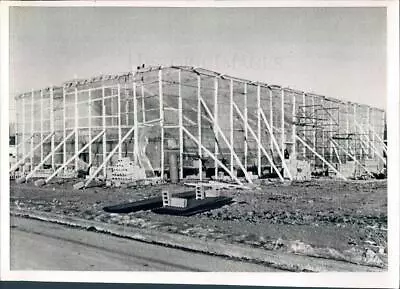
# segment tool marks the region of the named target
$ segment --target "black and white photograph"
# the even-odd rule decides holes
[[[28,4],[11,2],[2,6],[7,15],[7,59],[7,90],[2,89],[1,104],[9,114],[7,119],[2,118],[2,157],[2,195],[2,218],[2,234],[9,246],[2,262],[10,276],[34,276],[35,272],[61,273],[76,272],[124,272],[134,279],[144,272],[208,272],[265,273],[262,283],[267,283],[267,274],[285,273],[289,276],[303,276],[303,286],[316,273],[353,273],[346,276],[386,276],[387,280],[375,279],[373,286],[398,284],[398,194],[398,135],[392,134],[398,126],[398,91],[392,89],[390,67],[390,5],[398,8],[396,1],[364,1],[352,1],[358,5],[338,7],[331,5],[299,6],[237,5],[148,5],[84,2],[79,5],[32,2]],[[367,285],[360,277],[354,284]],[[160,281],[145,274],[147,280]]]

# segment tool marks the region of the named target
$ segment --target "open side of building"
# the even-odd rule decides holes
[[[112,76],[101,76],[90,79],[69,81],[60,86],[55,86],[22,94],[16,97],[17,116],[16,135],[17,162],[10,168],[10,173],[18,171],[27,179],[38,176],[46,170],[46,182],[55,177],[70,177],[82,167],[90,167],[90,173],[85,185],[98,176],[107,177],[109,167],[116,166],[121,159],[129,160],[146,172],[147,177],[158,176],[165,180],[172,172],[169,160],[175,156],[180,179],[193,174],[201,180],[207,177],[224,175],[240,184],[251,181],[256,177],[276,177],[282,179],[301,179],[305,176],[304,172],[322,173],[343,179],[354,177],[358,173],[372,176],[386,166],[385,112],[380,109],[264,83],[254,82],[221,74],[201,68],[182,66],[157,67],[140,68],[135,72]]]

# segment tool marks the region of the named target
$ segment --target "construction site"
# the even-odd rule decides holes
[[[302,266],[289,261],[275,265],[281,269],[293,271],[321,271],[335,269],[355,271],[387,268],[387,188],[386,179],[387,147],[385,110],[276,85],[242,79],[201,68],[185,66],[171,66],[165,67],[140,65],[136,70],[123,74],[98,76],[88,79],[74,79],[61,84],[16,95],[15,158],[10,164],[11,208],[22,213],[42,211],[52,214],[78,217],[87,220],[151,229],[203,239],[221,240],[258,249],[289,253],[316,258]],[[319,257],[362,267],[337,267],[311,266]],[[165,214],[170,215],[167,223]]]

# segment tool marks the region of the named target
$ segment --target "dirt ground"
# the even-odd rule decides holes
[[[38,188],[31,183],[18,185],[12,182],[10,189],[10,206],[14,209],[23,208],[76,216],[87,219],[189,235],[204,239],[223,239],[228,242],[245,244],[270,250],[280,250],[319,257],[345,260],[355,263],[383,267],[387,267],[387,180],[361,181],[342,181],[321,179],[307,182],[294,182],[290,184],[272,183],[257,186],[251,190],[226,190],[222,193],[233,197],[234,203],[215,210],[188,217],[158,215],[149,211],[144,211],[127,214],[112,214],[104,212],[102,208],[109,205],[133,201],[161,194],[161,190],[167,189],[176,193],[193,189],[182,185],[162,185],[137,188],[116,188],[94,187],[77,191],[72,189],[74,182],[57,182]]]

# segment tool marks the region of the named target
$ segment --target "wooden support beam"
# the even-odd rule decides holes
[[[244,121],[243,119],[244,125],[244,167],[246,170],[247,172],[248,164],[248,130],[247,126],[248,122],[248,118],[247,101],[248,96],[247,93],[247,83],[244,83]]]
[[[234,124],[233,111],[233,81],[234,80],[230,79],[230,96],[229,100],[230,116],[230,144],[233,148],[234,142],[234,133],[233,128]],[[233,175],[234,171],[234,158],[232,150],[230,153],[230,170],[232,173]]]
[[[44,155],[43,140],[44,133],[43,120],[44,119],[43,116],[44,115],[43,108],[43,91],[41,88],[40,93],[40,141],[42,144],[40,148],[40,162],[44,161],[43,160]]]
[[[284,155],[279,147],[278,143],[273,133],[272,127],[270,126],[264,113],[262,110],[263,109],[260,109],[260,113],[266,126],[274,145],[275,145],[275,148],[281,160],[282,164],[282,166],[287,172],[289,179],[292,180],[293,178],[288,168],[284,158]],[[272,148],[271,149],[272,151]],[[272,166],[272,163],[271,164]]]
[[[75,112],[74,117],[75,115],[74,121],[75,139],[75,144],[74,142],[75,148],[75,154],[77,154],[79,150],[79,134],[78,129],[79,123],[78,102],[78,91],[76,86],[75,88],[75,93],[74,104]],[[79,159],[75,158],[75,170],[78,170],[78,160]]]
[[[297,157],[296,146],[296,139],[295,137],[297,133],[296,132],[296,95],[297,94],[293,93],[292,104],[292,131],[291,140],[293,144],[292,151],[292,156]]]
[[[65,86],[63,86],[63,139],[66,139],[66,97]],[[67,153],[67,149],[66,146],[67,144],[68,143],[64,142],[63,147],[63,163],[65,163],[67,159],[66,157]]]
[[[197,75],[197,118],[198,136],[198,140],[199,140],[198,144],[198,148],[199,162],[198,166],[199,176],[200,181],[202,181],[202,135],[202,131],[201,112],[202,112],[201,105],[201,79],[200,75]]]
[[[162,70],[160,67],[158,74],[159,94],[159,99],[160,119],[160,126],[161,136],[160,153],[161,151],[160,159],[161,157],[160,164],[160,169],[161,179],[164,179],[164,169],[165,171],[164,162],[164,112],[164,108],[163,91],[162,74]]]
[[[208,150],[205,146],[201,144],[201,142],[197,139],[184,127],[183,126],[183,131],[197,144],[200,148],[206,152],[208,156],[210,156],[213,160],[218,162],[219,165],[237,184],[242,185],[244,184],[220,161],[215,156],[212,152]]]
[[[108,162],[116,152],[118,149],[122,144],[131,134],[134,131],[135,127],[132,127],[125,135],[121,140],[113,149],[103,161],[102,163],[96,170],[93,174],[91,174],[87,181],[85,183],[84,187],[86,188],[94,178],[95,177],[99,174],[100,171],[106,167],[106,165]],[[104,177],[106,177],[106,174],[104,174]],[[104,136],[105,131],[102,132],[104,132],[103,134]]]
[[[337,148],[341,150],[356,163],[361,167],[372,177],[374,177],[374,175],[359,161],[352,155],[344,149],[337,143],[332,139],[329,141],[333,142],[333,143]]]
[[[243,171],[244,174],[246,179],[249,183],[253,183],[246,169],[243,165],[241,161],[237,155],[234,151],[234,147],[230,145],[230,143],[225,136],[222,130],[219,126],[220,125],[216,124],[211,112],[208,107],[206,103],[203,99],[204,98],[200,97],[200,100],[204,108],[211,119],[214,126],[219,132],[221,137],[227,145],[234,157],[236,161],[236,162]]]
[[[51,158],[55,151],[56,151],[64,145],[68,139],[72,137],[75,133],[75,131],[71,131],[69,135],[65,138],[64,138],[62,142],[57,145],[54,149],[54,151],[51,151],[36,167],[25,177],[26,181],[30,179],[34,174],[47,160]]]
[[[102,125],[103,131],[106,131],[106,113],[105,96],[105,91],[104,82],[102,85]],[[107,154],[107,134],[106,132],[103,134],[102,143],[102,159],[103,163],[106,158]],[[103,174],[105,178],[106,176],[106,166],[103,166]]]
[[[118,129],[118,142],[122,141],[121,140],[122,135],[121,120],[121,87],[120,83],[118,83],[117,88],[117,111],[118,117],[117,115]],[[121,160],[122,156],[122,146],[120,146],[118,150],[118,156]],[[112,113],[114,113],[113,111]]]
[[[251,133],[253,137],[256,141],[258,148],[260,148],[265,156],[266,156],[272,167],[278,175],[278,177],[282,180],[280,181],[284,181],[284,179],[279,170],[274,163],[272,158],[271,157],[262,145],[261,141],[257,136],[256,134],[249,125],[248,122],[245,122],[245,118],[241,112],[236,104],[237,103],[233,103],[237,113],[244,122],[245,125],[250,133]]]
[[[183,132],[183,107],[181,81],[181,69],[179,69],[178,72],[178,112],[179,132],[179,176],[182,181],[183,178],[183,155],[184,151]]]
[[[305,146],[316,156],[320,159],[329,167],[338,175],[341,179],[346,180],[346,178],[331,164],[323,157],[319,154],[310,146],[300,137],[297,135],[296,134],[296,138]]]
[[[138,107],[136,91],[136,82],[133,82],[132,86],[133,92],[133,103],[134,131],[134,147],[133,151],[134,162],[136,166],[138,164],[139,148],[139,144],[138,140],[139,136],[138,123]]]
[[[215,77],[214,80],[214,118],[217,125],[218,125],[219,118],[218,113],[218,77]],[[219,153],[219,148],[218,141],[219,139],[218,130],[215,129],[215,126],[214,129],[214,136],[215,134],[214,147],[215,155],[218,159]],[[215,170],[214,174],[217,179],[218,175],[218,162],[214,161],[214,166]]]
[[[32,89],[31,94],[31,98],[30,113],[31,111],[30,117],[30,121],[31,135],[34,136],[34,92]],[[32,170],[33,169],[34,153],[33,151],[30,155],[30,170]],[[31,138],[30,147],[30,149],[32,152],[34,147],[34,137]]]
[[[260,143],[261,144],[262,144],[261,125],[261,118],[260,114],[261,102],[261,96],[260,85],[257,85],[257,137]],[[261,147],[259,144],[257,147],[257,173],[259,177],[261,177],[262,171],[262,166],[261,151]]]
[[[101,137],[105,132],[104,130],[103,130],[90,141],[74,154],[74,156],[72,157],[60,167],[51,175],[45,180],[45,183],[47,183],[53,179],[59,172],[69,165],[72,161],[77,159],[78,157],[79,159],[79,154],[80,154],[85,150],[95,141]]]
[[[37,150],[42,144],[42,142],[40,142],[40,143],[30,150],[30,152],[23,156],[21,160],[18,162],[12,167],[11,168],[9,172],[11,172],[10,173],[14,171],[21,165],[25,162],[25,159],[32,156],[35,150]],[[54,132],[51,133],[43,139],[43,143],[47,141],[49,139],[54,135]]]
[[[305,102],[306,97],[306,93],[304,91],[302,94],[302,99],[303,111],[302,115],[305,119],[306,115],[306,113],[305,109],[306,101]],[[306,148],[307,147],[303,146],[303,158],[306,159]],[[306,138],[306,129],[304,125],[303,132],[303,133]]]
[[[92,138],[92,104],[91,95],[91,91],[89,88],[88,95],[88,132],[89,142],[91,142]],[[89,164],[91,165],[93,164],[92,153],[92,146],[90,145],[88,149],[89,157]]]
[[[54,87],[51,87],[50,90],[50,129],[51,131],[55,131],[55,124],[54,105]],[[55,169],[55,157],[54,153],[55,141],[55,133],[51,138],[51,149],[52,153],[51,160],[51,165],[52,169]]]
[[[269,87],[268,86],[269,92],[269,119],[271,127],[272,128],[274,128],[273,111],[273,98],[272,89]],[[273,140],[271,135],[270,138],[270,147],[272,153],[273,145]],[[270,173],[274,172],[271,166]],[[272,157],[273,159],[273,154]]]
[[[284,111],[285,105],[285,92],[283,88],[281,90],[281,149],[282,154],[284,154],[285,146],[285,117],[285,109]],[[284,159],[281,161],[284,162]]]

